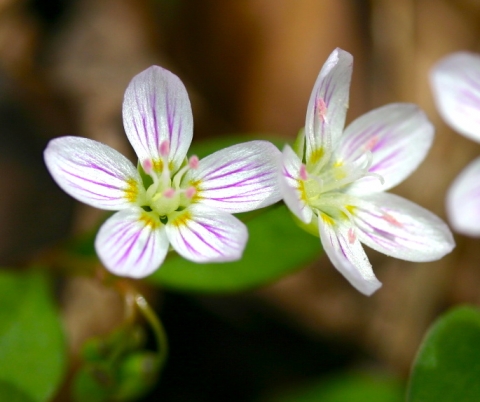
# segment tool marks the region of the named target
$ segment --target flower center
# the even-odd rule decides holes
[[[149,159],[143,161],[142,164],[143,171],[150,176],[153,182],[148,188],[146,192],[146,196],[142,206],[145,210],[148,208],[159,216],[160,220],[167,219],[168,221],[169,214],[179,210],[185,209],[191,202],[196,193],[196,188],[192,186],[186,186],[182,183],[182,179],[189,170],[198,168],[198,157],[192,156],[178,171],[172,172],[168,159],[170,148],[168,140],[162,142],[159,149],[160,161],[153,161]]]
[[[356,157],[349,160],[344,160],[336,159],[333,153],[329,161],[319,161],[313,164],[302,165],[300,169],[300,176],[301,188],[303,188],[303,195],[306,202],[316,213],[323,212],[333,217],[349,215],[348,206],[354,204],[354,197],[345,192],[345,188],[356,181],[368,176],[373,176],[379,179],[383,183],[383,177],[375,173],[369,172],[372,162],[372,154],[369,149],[365,149],[363,153],[358,153]]]
[[[162,192],[156,192],[150,199],[149,205],[153,212],[157,213],[159,216],[163,217],[179,209],[181,202],[179,192],[174,190],[173,188],[169,188]]]

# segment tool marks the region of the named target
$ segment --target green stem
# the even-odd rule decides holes
[[[165,330],[161,322],[154,311],[150,306],[146,300],[141,294],[137,293],[134,297],[135,297],[135,302],[140,311],[144,317],[149,323],[155,335],[159,351],[158,350],[159,365],[160,369],[162,369],[166,361],[168,354],[168,341]]]

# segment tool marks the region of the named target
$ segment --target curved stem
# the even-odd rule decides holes
[[[138,309],[153,331],[157,344],[159,369],[162,369],[167,359],[168,353],[168,339],[163,325],[155,312],[142,294],[132,285],[130,281],[123,279],[119,279],[114,284],[115,287],[124,298],[126,307],[126,312],[125,319],[126,323],[132,323],[135,319],[135,313]]]
[[[149,323],[153,331],[156,338],[158,349],[159,349],[158,354],[160,369],[164,367],[168,354],[168,341],[165,330],[161,322],[154,311],[144,297],[140,293],[136,293],[134,297],[137,306],[144,317]]]

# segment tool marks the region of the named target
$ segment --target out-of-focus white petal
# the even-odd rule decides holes
[[[470,138],[476,141],[480,141],[480,55],[467,52],[457,52],[442,59],[431,69],[430,79],[435,101],[440,114],[443,118],[453,129]]]
[[[167,235],[169,240],[173,247],[180,255],[189,260],[200,263],[213,262],[224,262],[237,260],[241,258],[248,236],[246,226],[234,216],[224,212],[214,210],[202,205],[194,204],[183,211],[179,212],[176,217],[170,219],[166,226]]]
[[[306,223],[310,223],[312,218],[313,212],[311,208],[307,204],[305,190],[300,179],[300,171],[302,163],[290,146],[286,145],[284,148],[281,163],[279,167],[279,184],[285,203],[294,215],[295,215],[302,221]]]
[[[173,163],[173,171],[177,170],[183,161],[190,146],[193,133],[193,119],[191,107],[187,92],[181,80],[174,74],[158,66],[152,66],[134,77],[127,88],[125,93],[123,105],[123,121],[127,136],[141,162],[147,159],[160,160],[159,147],[166,139],[169,143],[169,161]]]
[[[349,90],[353,65],[353,59],[352,55],[341,49],[337,48],[331,54],[325,63],[321,70],[313,88],[307,109],[305,130],[306,138],[306,164],[316,163],[325,154],[329,154],[341,135],[344,127],[347,108],[349,100]]]
[[[402,181],[412,173],[424,159],[431,146],[434,135],[434,128],[422,110],[413,104],[399,103],[384,106],[374,110],[358,118],[347,127],[341,140],[339,152],[340,159],[352,160],[365,157],[365,153],[370,151],[372,159],[369,171],[375,175],[367,176],[356,182],[349,188],[349,193],[364,194],[390,189]],[[380,175],[383,179],[383,185],[381,179],[376,175]]]
[[[451,224],[454,230],[463,234],[476,237],[480,235],[480,158],[477,158],[464,169],[453,182],[447,194],[446,202],[448,217]]]
[[[156,217],[140,208],[134,207],[117,212],[102,225],[95,240],[95,248],[100,259],[106,268],[116,275],[137,278],[142,278],[154,272],[163,263],[169,247],[169,243],[165,232],[165,228]]]
[[[138,172],[130,161],[117,151],[106,145],[90,139],[77,137],[60,137],[50,141],[44,152],[44,158],[47,168],[58,185],[67,193],[78,200],[94,207],[107,210],[118,210],[128,207],[143,197],[144,189]]]
[[[455,245],[451,231],[441,219],[429,211],[401,197],[387,193],[376,193],[362,198],[352,211],[353,219],[358,229],[358,236],[361,242],[378,251],[387,255],[404,260],[421,262],[438,260],[452,250]]]
[[[278,165],[281,153],[274,145],[266,141],[252,141],[229,147],[214,153],[201,160],[197,170],[191,169],[185,180],[190,182],[197,189],[196,202],[225,212],[234,213],[244,212],[264,207],[279,201],[281,197],[277,177]]]
[[[347,225],[341,225],[337,222],[333,222],[331,219],[320,216],[319,221],[320,238],[324,249],[326,253],[337,270],[358,290],[362,293],[369,296],[382,286],[375,276],[373,272],[372,267],[356,235],[355,229]]]

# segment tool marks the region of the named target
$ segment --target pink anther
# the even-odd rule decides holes
[[[166,189],[163,193],[164,197],[168,198],[172,198],[174,197],[176,192],[175,191],[173,188],[170,188]]]
[[[169,140],[165,140],[160,144],[159,151],[160,155],[163,157],[165,157],[169,155],[170,149],[170,145]]]
[[[387,213],[384,213],[383,215],[383,219],[389,223],[395,226],[399,227],[403,227],[402,223],[401,223],[395,218],[391,215]]]
[[[197,169],[199,164],[199,159],[196,155],[192,155],[194,156],[191,156],[188,163],[189,163],[190,168],[195,169]]]
[[[348,233],[348,240],[350,244],[352,244],[354,243],[356,239],[356,235],[354,230],[353,228],[349,228]]]
[[[145,173],[150,174],[152,172],[153,166],[152,160],[148,159],[147,159],[142,162],[142,167]]]
[[[301,179],[305,181],[306,180],[308,179],[308,173],[305,165],[303,163],[300,167],[300,169],[299,174]]]
[[[191,186],[185,190],[185,196],[189,199],[193,198],[197,191],[195,187]]]
[[[368,150],[372,150],[379,141],[379,137],[377,136],[375,136],[370,139],[369,140],[365,145],[365,149]]]
[[[326,119],[327,110],[327,106],[323,98],[319,97],[316,101],[316,106],[318,117],[323,121],[327,120]]]

